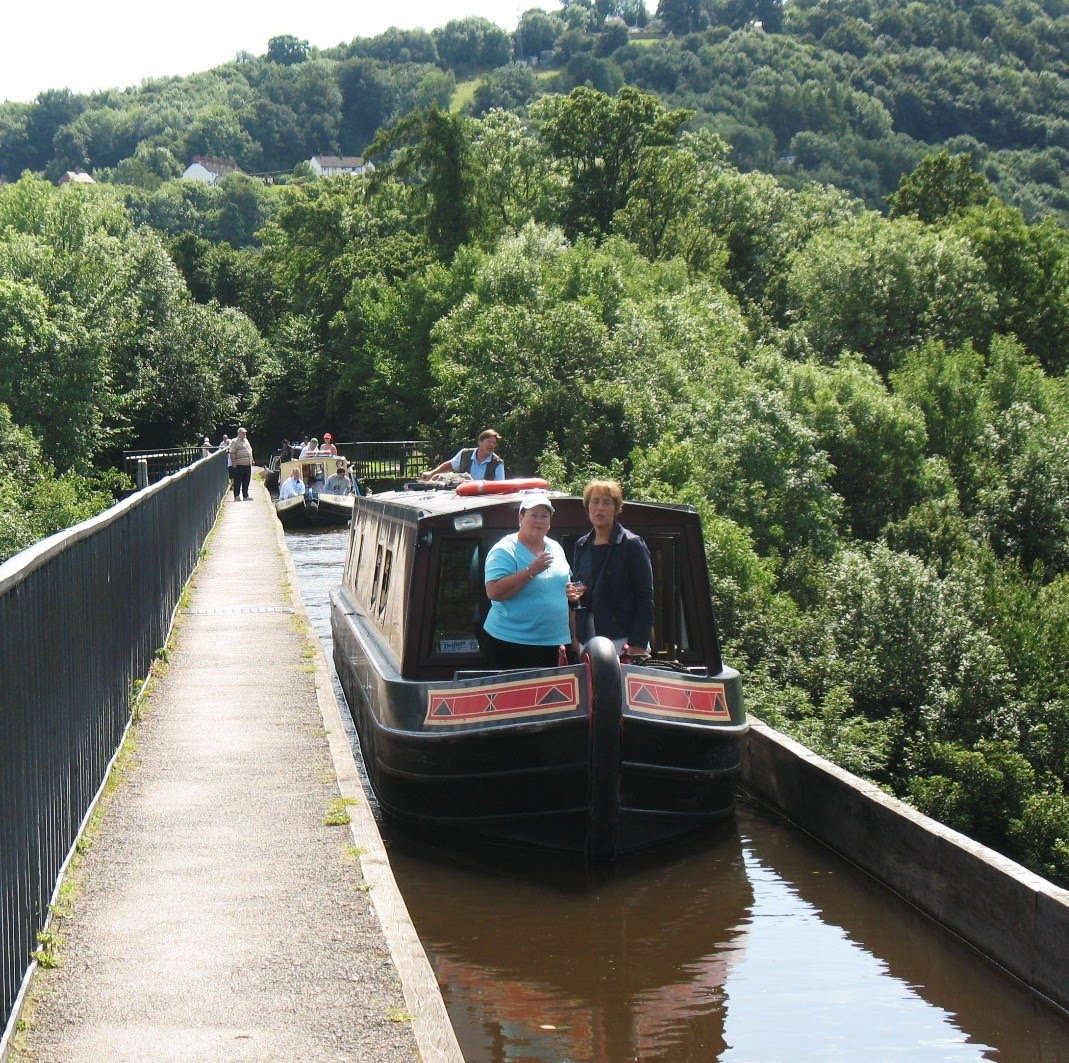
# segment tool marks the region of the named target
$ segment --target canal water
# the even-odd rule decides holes
[[[1069,1061],[1069,1019],[891,893],[745,795],[733,823],[673,851],[663,851],[595,875],[560,859],[447,845],[443,840],[411,837],[380,822],[396,878],[436,974],[467,1063],[622,1063],[628,1061],[768,1063],[842,1060]],[[329,591],[341,579],[346,531],[287,532],[304,602],[330,660]]]

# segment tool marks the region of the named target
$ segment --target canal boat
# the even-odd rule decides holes
[[[283,484],[289,479],[294,468],[299,469],[305,486],[304,494],[286,498],[278,498],[274,504],[277,517],[285,527],[305,527],[323,525],[347,526],[353,514],[354,494],[343,495],[328,493],[325,489],[326,481],[336,472],[339,462],[345,464],[346,458],[339,456],[322,454],[288,460],[279,464],[279,483]]]
[[[384,813],[411,825],[478,839],[531,846],[608,859],[654,846],[732,816],[746,722],[738,672],[724,664],[713,614],[699,517],[690,506],[627,502],[624,525],[644,538],[651,551],[655,592],[655,620],[649,657],[620,660],[611,641],[595,636],[584,646],[577,662],[539,669],[491,670],[484,654],[482,624],[489,608],[483,577],[486,555],[495,541],[516,530],[521,492],[465,496],[454,491],[412,490],[356,498],[342,585],[330,594],[335,666],[355,722],[369,779]],[[571,557],[576,539],[590,529],[581,499],[550,492],[555,509],[551,534]]]

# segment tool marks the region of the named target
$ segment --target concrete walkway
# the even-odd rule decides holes
[[[170,660],[130,733],[135,749],[116,789],[101,802],[102,820],[82,865],[73,871],[73,916],[52,922],[62,940],[57,969],[36,971],[24,1013],[28,1029],[16,1039],[15,1059],[88,1061],[157,1060],[459,1060],[461,1056],[434,979],[398,893],[341,724],[325,659],[305,616],[284,539],[261,481],[255,479],[252,502],[233,502],[228,494],[177,623]],[[332,810],[352,822],[329,827]]]

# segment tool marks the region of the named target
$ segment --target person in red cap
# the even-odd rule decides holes
[[[323,434],[323,440],[322,445],[319,450],[319,453],[326,454],[338,455],[338,450],[333,441],[331,433],[327,432]]]

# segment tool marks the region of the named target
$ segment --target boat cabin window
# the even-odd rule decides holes
[[[380,582],[380,577],[382,573],[384,549],[381,543],[377,545],[376,553],[375,570],[369,600],[369,604],[373,609],[377,601]]]
[[[391,549],[387,548],[384,553],[382,568],[382,572],[381,585],[379,589],[379,619],[381,620],[385,612],[388,599],[388,594],[392,570],[393,552]]]
[[[651,536],[646,538],[651,554],[654,588],[654,625],[650,645],[652,652],[685,661],[692,653],[700,654],[703,648],[692,646],[688,612],[693,606],[683,587],[684,574],[680,570],[680,550],[682,545],[672,536]]]
[[[476,654],[480,652],[479,634],[488,604],[484,593],[482,544],[478,539],[446,539],[441,544],[439,568],[436,581],[438,595],[434,605],[434,616],[430,652],[432,656],[450,656]]]
[[[322,463],[310,463],[302,465],[302,470],[306,486],[312,487],[318,482],[325,482],[324,467]]]

